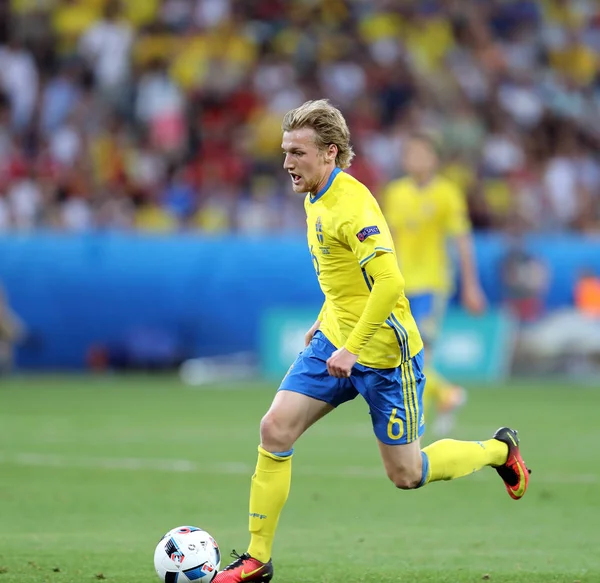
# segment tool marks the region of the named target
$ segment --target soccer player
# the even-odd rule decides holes
[[[373,428],[387,475],[399,489],[419,488],[436,481],[460,478],[488,466],[495,467],[512,499],[520,499],[528,487],[528,471],[521,456],[516,431],[503,426],[487,441],[440,440],[421,450],[420,438],[423,433],[422,398],[424,383],[422,341],[403,291],[404,283],[394,251],[392,237],[377,202],[366,187],[342,170],[350,165],[353,156],[347,124],[341,113],[326,100],[308,101],[285,115],[282,123],[284,164],[296,193],[305,193],[309,251],[325,300],[317,319],[306,335],[306,345],[285,376],[261,424],[257,466],[251,482],[249,517],[250,544],[246,554],[233,553],[235,560],[216,576],[215,583],[267,582],[273,577],[271,554],[276,528],[290,489],[293,448],[297,439],[313,424],[341,404],[361,395],[369,405]]]
[[[479,284],[474,257],[469,218],[463,196],[453,183],[437,173],[438,161],[435,142],[426,134],[414,134],[408,139],[404,152],[403,163],[407,176],[389,184],[384,193],[383,210],[393,235],[401,271],[406,281],[405,293],[425,344],[428,363],[431,356],[430,352],[437,337],[452,286],[452,275],[449,254],[449,239],[456,242],[460,267],[462,304],[470,313],[479,314],[485,309],[486,301]],[[454,413],[466,400],[466,390],[452,384],[430,367],[425,368],[427,380],[424,397],[425,415],[429,422],[429,412],[435,408],[434,434],[447,435],[454,425]]]

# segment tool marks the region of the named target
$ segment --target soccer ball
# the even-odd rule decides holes
[[[190,582],[205,583],[210,583],[216,575],[220,566],[220,550],[214,538],[207,532],[199,528],[191,526],[181,526],[171,530],[162,537],[156,548],[154,556],[154,565],[160,580],[164,583],[186,583]]]

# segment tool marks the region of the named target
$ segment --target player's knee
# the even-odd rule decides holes
[[[269,412],[262,418],[260,425],[260,433],[262,446],[271,451],[286,451],[293,448],[294,436],[289,425],[275,413]]]
[[[422,478],[420,469],[416,467],[401,467],[388,472],[388,477],[398,489],[408,490],[418,488]]]

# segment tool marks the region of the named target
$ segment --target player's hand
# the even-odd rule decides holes
[[[477,282],[469,285],[464,286],[462,290],[462,303],[466,310],[467,310],[472,314],[478,315],[484,312],[487,306],[486,298],[481,288]]]
[[[358,356],[348,351],[346,348],[342,347],[333,353],[326,363],[329,374],[334,377],[339,378],[345,378],[350,377],[352,369],[358,358]]]
[[[305,341],[305,347],[307,347],[310,343],[315,333],[319,328],[321,323],[318,319],[305,335],[304,339]]]

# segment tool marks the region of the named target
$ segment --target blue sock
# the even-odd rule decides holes
[[[421,451],[422,461],[422,477],[420,482],[417,487],[419,488],[423,486],[427,483],[427,479],[429,471],[429,460],[427,454],[423,451]]]
[[[280,457],[288,457],[292,455],[294,451],[294,448],[284,452],[273,452],[273,455]]]

